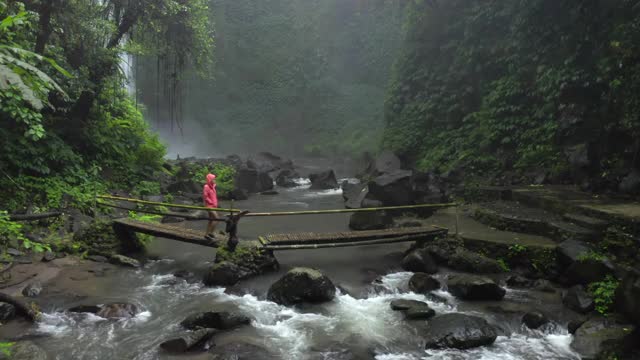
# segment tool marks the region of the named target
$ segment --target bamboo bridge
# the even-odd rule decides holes
[[[380,230],[352,231],[329,233],[306,232],[282,234],[270,234],[258,237],[259,242],[263,248],[270,250],[296,250],[374,245],[416,241],[428,241],[448,235],[448,228],[428,227],[397,228]],[[126,208],[113,202],[125,202],[157,207],[212,211],[229,212],[230,216],[225,219],[220,219],[216,221],[228,221],[233,218],[237,222],[239,217],[234,217],[233,213],[248,217],[285,216],[348,213],[393,210],[402,210],[431,208],[435,209],[458,206],[454,203],[438,204],[425,204],[371,208],[349,209],[315,210],[279,212],[250,212],[237,209],[209,208],[197,206],[156,202],[104,195],[98,196],[97,204],[109,207]],[[222,241],[206,239],[200,231],[177,226],[137,220],[129,218],[121,218],[114,221],[115,225],[125,231],[142,233],[164,238],[210,247],[220,247]],[[181,217],[192,220],[208,220],[207,217],[197,216],[181,213],[164,211],[156,209],[138,209],[132,210],[137,212]]]

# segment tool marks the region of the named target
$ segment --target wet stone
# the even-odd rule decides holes
[[[106,257],[98,255],[91,255],[87,257],[87,259],[96,262],[103,263],[107,263],[108,261],[108,259]]]
[[[43,255],[42,260],[44,262],[49,262],[54,260],[55,258],[56,260],[56,254],[50,251],[46,251]]]
[[[36,281],[28,285],[22,290],[22,294],[26,297],[36,297],[40,294],[43,289],[42,285],[40,282]]]
[[[13,305],[8,303],[0,302],[0,322],[6,321],[10,320],[14,318],[16,314],[16,310],[14,306]]]
[[[549,322],[549,320],[542,313],[538,312],[532,312],[525,314],[522,319],[522,321],[528,328],[533,329],[537,329]]]
[[[428,306],[428,304],[424,302],[413,300],[398,299],[390,302],[390,306],[392,310],[397,311],[402,311],[410,309],[408,308],[423,306]]]
[[[139,261],[132,258],[121,255],[115,255],[111,256],[110,261],[112,264],[119,265],[127,267],[138,268],[141,266]]]

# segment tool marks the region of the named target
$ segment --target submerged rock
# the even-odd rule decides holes
[[[546,324],[549,322],[549,319],[541,313],[539,312],[529,312],[523,316],[522,321],[528,328],[533,329],[537,329]]]
[[[436,261],[434,260],[426,249],[416,249],[404,257],[401,263],[402,268],[407,271],[416,272],[420,272],[429,274],[433,274],[438,271],[438,267]]]
[[[429,323],[426,331],[423,337],[426,342],[425,347],[428,349],[442,349],[447,348],[462,349],[466,349],[493,344],[497,337],[497,332],[495,328],[487,323],[487,321],[481,318],[457,313],[452,313],[435,317]]]
[[[165,341],[160,346],[162,349],[170,353],[182,353],[199,349],[208,349],[212,345],[210,342],[211,338],[215,335],[216,331],[209,329],[203,329],[199,330],[186,332],[178,337]]]
[[[502,273],[504,270],[497,261],[477,253],[463,249],[459,249],[451,255],[448,260],[448,266],[454,269],[462,271],[469,272],[476,274],[481,273]]]
[[[500,300],[505,296],[506,291],[489,278],[472,275],[454,275],[449,278],[448,285],[449,291],[455,296],[464,300]]]
[[[594,301],[590,294],[587,293],[583,286],[577,285],[564,292],[562,299],[563,304],[570,309],[580,313],[587,313],[593,310],[595,306]]]
[[[279,265],[272,252],[253,245],[239,246],[232,252],[225,248],[218,248],[216,254],[215,263],[203,279],[206,286],[230,286],[235,285],[238,281],[268,272],[277,270]]]
[[[180,323],[182,327],[192,330],[207,328],[222,330],[226,330],[241,326],[250,324],[250,319],[243,315],[226,312],[206,312],[202,313],[196,314],[190,316]]]
[[[306,302],[317,303],[330,301],[335,297],[336,288],[329,278],[317,270],[308,268],[294,268],[288,272],[279,280],[272,284],[268,292],[267,298],[272,301],[282,305],[291,305]]]
[[[424,302],[415,300],[399,299],[395,299],[397,300],[392,300],[390,303],[390,308],[395,311],[402,311],[410,309],[408,308],[417,307],[428,306],[428,304]]]
[[[309,178],[311,182],[310,189],[316,190],[320,190],[335,189],[339,188],[334,171],[331,169],[317,173],[309,174]]]
[[[425,273],[415,273],[410,279],[408,285],[410,290],[416,293],[425,294],[440,288],[440,282],[436,279],[429,275]]]
[[[136,305],[125,303],[113,303],[102,306],[96,314],[101,317],[108,319],[129,318],[134,318],[139,311]]]
[[[595,318],[587,321],[578,328],[571,344],[571,348],[580,354],[582,359],[587,360],[618,358],[616,355],[625,353],[635,342],[632,338],[635,329],[635,325],[620,323],[610,318]]]

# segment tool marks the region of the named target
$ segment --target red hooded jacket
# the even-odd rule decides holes
[[[204,186],[203,192],[203,196],[204,202],[206,207],[213,208],[218,208],[218,201],[217,197],[216,184],[213,182],[216,176],[212,174],[208,174],[206,177],[207,182]]]

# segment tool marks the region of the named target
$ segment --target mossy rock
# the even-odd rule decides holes
[[[120,226],[114,225],[113,221],[100,219],[96,219],[87,227],[74,235],[73,239],[80,252],[86,252],[91,255],[99,255],[109,257],[115,254],[122,254],[138,252],[144,249],[143,243],[137,238],[136,234]]]
[[[235,251],[231,251],[225,247],[218,248],[216,253],[215,264],[205,276],[204,281],[207,286],[231,286],[241,280],[269,272],[277,270],[279,265],[272,251],[266,250],[256,244],[243,244],[235,249]]]

